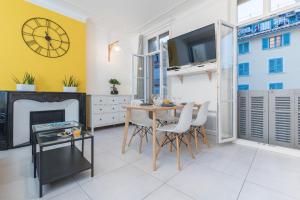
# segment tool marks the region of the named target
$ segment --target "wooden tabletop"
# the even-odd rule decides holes
[[[124,105],[123,107],[130,110],[132,109],[136,110],[153,111],[161,111],[174,110],[181,109],[185,106],[183,105],[176,105],[171,107],[163,106],[159,106],[151,105],[147,106],[137,105]],[[199,109],[201,106],[201,104],[195,104],[194,108]]]

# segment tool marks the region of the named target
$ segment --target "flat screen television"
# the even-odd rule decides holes
[[[212,61],[216,60],[216,45],[215,26],[216,25],[212,24],[196,30],[179,36],[168,40],[168,44],[169,66],[171,68],[178,67],[186,65],[194,65],[199,64],[205,62]]]

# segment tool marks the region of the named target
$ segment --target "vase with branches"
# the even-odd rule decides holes
[[[116,86],[117,85],[121,85],[121,83],[116,79],[110,79],[109,82],[109,84],[113,85],[111,87],[111,94],[113,95],[117,95],[118,94],[118,90]]]

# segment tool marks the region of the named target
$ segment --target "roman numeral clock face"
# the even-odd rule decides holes
[[[23,39],[29,48],[38,54],[45,57],[54,58],[60,57],[64,55],[68,52],[70,45],[69,37],[62,27],[56,23],[48,19],[42,18],[31,18],[24,23],[22,29],[22,35]]]

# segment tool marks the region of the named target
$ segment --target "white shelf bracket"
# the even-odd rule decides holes
[[[212,77],[212,71],[206,71],[209,81],[211,81]]]
[[[183,75],[179,75],[177,76],[181,83],[182,85],[183,83]]]

